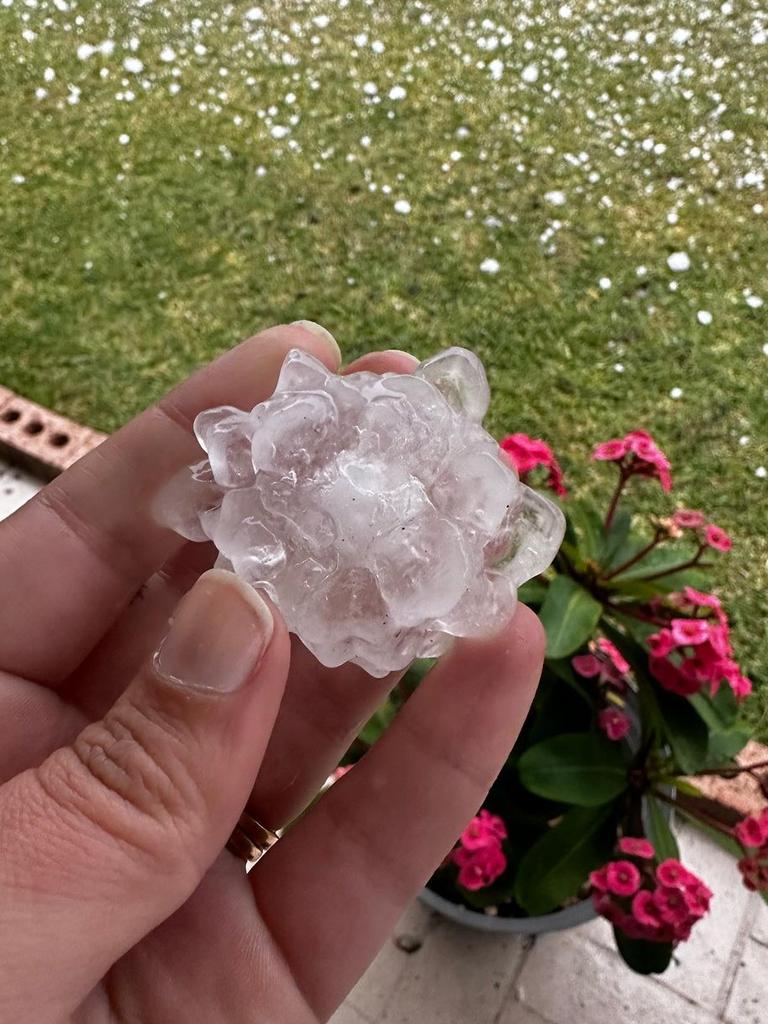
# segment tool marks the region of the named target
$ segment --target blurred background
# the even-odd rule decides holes
[[[348,359],[375,347],[402,347],[424,356],[452,343],[472,347],[487,365],[494,395],[489,427],[499,435],[523,430],[553,444],[573,492],[611,485],[588,464],[593,443],[637,428],[649,430],[672,461],[675,489],[665,498],[648,488],[648,510],[700,507],[735,538],[734,551],[720,561],[720,588],[732,609],[739,657],[759,692],[746,711],[759,735],[768,736],[766,584],[768,580],[768,202],[764,189],[768,154],[768,13],[754,1],[630,3],[601,0],[485,4],[462,0],[431,4],[419,0],[229,3],[206,0],[0,0],[0,383],[92,427],[111,431],[203,362],[270,323],[313,318],[332,330]]]

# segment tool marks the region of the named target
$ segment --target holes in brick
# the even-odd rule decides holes
[[[55,447],[62,447],[69,443],[70,439],[69,435],[61,432],[56,432],[50,438],[50,444]]]
[[[42,432],[44,428],[43,424],[40,420],[34,419],[25,425],[24,429],[27,434],[36,435]]]
[[[1,414],[0,418],[3,422],[10,423],[17,421],[21,416],[20,410],[11,408],[6,410]]]

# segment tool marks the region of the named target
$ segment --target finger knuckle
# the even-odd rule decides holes
[[[127,703],[117,707],[103,720],[86,726],[71,747],[59,752],[39,769],[41,784],[59,805],[85,819],[100,832],[160,862],[171,860],[178,866],[179,850],[194,849],[194,839],[205,822],[205,800],[183,742],[162,719],[162,715]]]

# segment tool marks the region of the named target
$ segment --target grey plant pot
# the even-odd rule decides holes
[[[576,927],[594,919],[596,915],[591,900],[587,899],[574,905],[552,913],[536,917],[499,917],[472,910],[464,906],[450,901],[425,887],[419,894],[419,900],[441,915],[457,923],[476,930],[504,934],[540,934],[564,930]]]

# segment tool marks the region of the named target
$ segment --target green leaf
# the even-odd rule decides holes
[[[728,729],[736,723],[738,715],[738,704],[735,696],[729,686],[721,686],[716,695],[712,698],[703,692],[698,693],[689,698],[691,704],[709,727],[714,731],[720,731]]]
[[[644,580],[651,575],[674,568],[687,562],[695,553],[695,548],[689,545],[675,546],[662,545],[656,548],[640,561],[633,565],[616,577],[616,581]],[[652,583],[662,583],[659,580]]]
[[[612,804],[598,808],[573,808],[551,829],[530,847],[520,863],[515,882],[515,898],[517,903],[531,915],[545,914],[560,907],[565,900],[575,896],[586,882],[590,872],[610,858],[616,840],[616,807]]]
[[[732,758],[743,749],[750,738],[750,733],[742,728],[738,722],[739,709],[737,700],[729,686],[722,686],[713,698],[702,692],[689,697],[690,702],[710,730],[708,750],[708,765],[718,765]]]
[[[629,559],[635,552],[647,542],[639,542],[639,546],[635,548],[636,540],[630,537],[630,531],[632,516],[627,510],[619,510],[615,516],[608,531],[603,533],[599,550],[599,558],[601,566],[605,569],[610,569],[621,564]],[[630,547],[636,549],[625,554]]]
[[[586,807],[594,807],[604,804],[624,791],[628,786],[628,765],[623,745],[614,743],[597,733],[560,735],[544,741],[528,749],[519,759],[518,770],[521,781],[528,790],[540,796]]]
[[[359,734],[359,739],[368,746],[372,746],[379,738],[395,717],[397,709],[391,701],[388,700],[378,708],[363,727]]]
[[[602,611],[602,605],[597,601],[571,577],[559,575],[551,583],[539,614],[547,635],[547,656],[551,658],[563,658],[573,653],[586,642],[595,630]]]
[[[631,939],[615,926],[613,930],[617,949],[622,958],[632,970],[639,974],[646,975],[663,973],[667,968],[671,960],[673,947],[671,943],[660,943],[641,940]]]
[[[559,679],[567,683],[581,698],[588,706],[590,710],[590,720],[593,716],[595,705],[595,700],[578,680],[568,660],[564,659],[548,659],[545,666]]]
[[[706,766],[708,761],[709,732],[705,723],[687,698],[679,696],[659,688],[656,692],[656,698],[662,715],[664,732],[669,743],[678,766],[685,774],[694,774]]]
[[[744,748],[751,738],[751,731],[737,727],[710,734],[708,750],[708,763],[714,766],[718,766],[732,759]]]
[[[569,501],[565,511],[574,529],[578,546],[582,555],[586,558],[596,560],[598,559],[604,539],[603,521],[595,506],[583,499]]]
[[[527,605],[540,605],[544,600],[548,591],[548,587],[544,581],[538,576],[528,581],[518,588],[518,597],[521,602]]]
[[[664,812],[662,804],[652,796],[648,796],[646,801],[647,815],[646,829],[648,838],[654,846],[660,860],[671,858],[679,859],[679,847]]]

